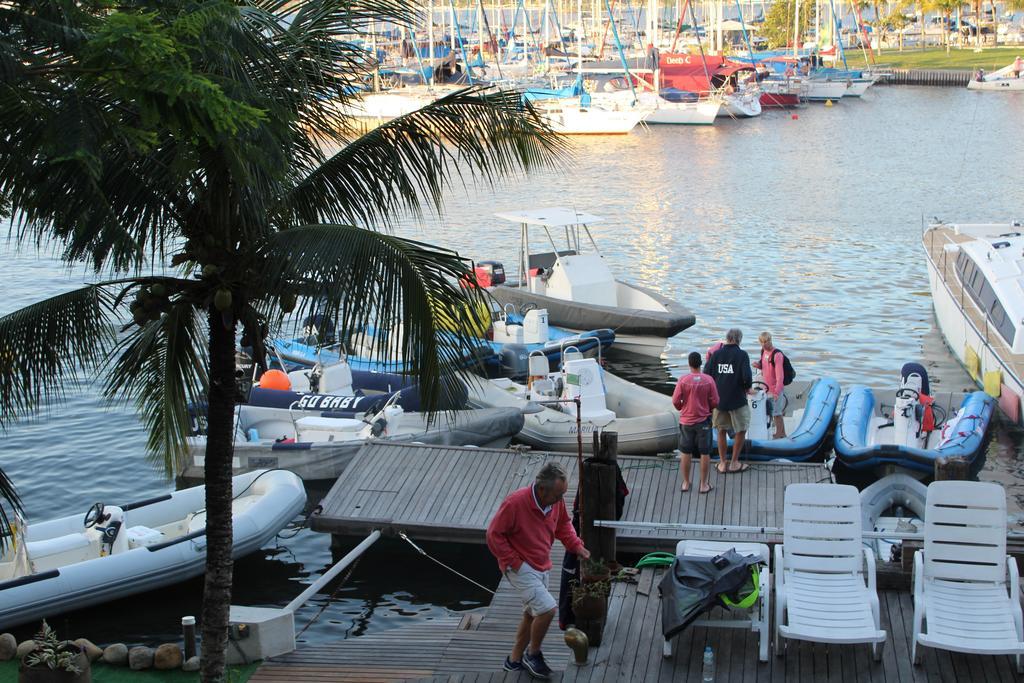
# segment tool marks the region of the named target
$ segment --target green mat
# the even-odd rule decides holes
[[[193,683],[200,680],[199,674],[195,672],[146,670],[142,671],[133,671],[126,667],[115,667],[98,662],[91,665],[91,676],[93,683]],[[251,677],[260,664],[254,663],[244,666],[228,667],[226,681],[232,683],[243,683]],[[0,683],[15,683],[18,679],[18,662],[14,661],[0,662]]]

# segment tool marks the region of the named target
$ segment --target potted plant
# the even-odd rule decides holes
[[[19,667],[18,683],[91,683],[90,662],[80,647],[69,641],[59,641],[56,632],[43,620],[41,629],[35,638],[36,647],[24,656]]]
[[[603,559],[591,557],[583,561],[582,566],[582,579],[583,583],[590,583],[609,582],[611,575],[611,571],[607,563]]]
[[[607,601],[610,591],[610,581],[579,582],[574,585],[572,591],[573,600],[572,604],[573,612],[578,619],[593,620],[599,620],[605,616],[607,609]]]

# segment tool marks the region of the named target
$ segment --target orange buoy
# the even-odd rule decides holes
[[[799,118],[798,114],[794,113],[791,115],[791,119],[794,120],[798,120]]]
[[[260,379],[259,386],[264,389],[287,390],[291,390],[291,383],[286,373],[277,369],[270,369],[263,373]]]

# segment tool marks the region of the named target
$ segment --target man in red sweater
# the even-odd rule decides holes
[[[546,678],[551,674],[541,651],[541,644],[555,615],[557,603],[548,589],[548,579],[551,567],[550,553],[555,538],[561,541],[568,551],[586,560],[590,555],[573,528],[563,498],[567,489],[567,473],[558,463],[548,462],[538,473],[534,484],[513,492],[503,502],[489,525],[486,536],[488,547],[498,560],[499,568],[521,597],[525,609],[511,654],[504,663],[505,671],[520,671],[525,668],[533,677]]]
[[[681,491],[688,491],[691,486],[692,457],[696,455],[700,461],[700,476],[699,493],[704,494],[711,490],[709,479],[711,440],[711,418],[713,409],[717,407],[719,398],[715,381],[709,376],[701,372],[701,355],[696,352],[691,352],[688,357],[689,373],[680,376],[672,396],[673,406],[680,411],[680,426],[679,449],[681,453],[680,469],[682,478]]]

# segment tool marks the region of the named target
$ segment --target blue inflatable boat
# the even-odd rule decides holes
[[[852,387],[841,403],[834,443],[837,459],[845,466],[855,470],[868,469],[891,465],[929,474],[933,473],[935,460],[940,457],[965,459],[972,464],[983,452],[996,401],[981,390],[970,393],[941,393],[930,397],[920,387],[906,386],[905,382],[898,390],[885,392],[859,385]]]
[[[751,424],[748,430],[742,453],[744,459],[759,461],[782,459],[793,461],[807,461],[832,446],[827,438],[832,426],[841,391],[838,383],[834,378],[823,377],[810,382],[796,381],[785,387],[787,403],[783,416],[787,436],[776,439],[772,438],[774,431],[773,420],[767,410],[765,387],[754,383],[754,393],[747,399],[751,412]],[[731,435],[728,439],[728,453],[732,453],[733,441]]]

